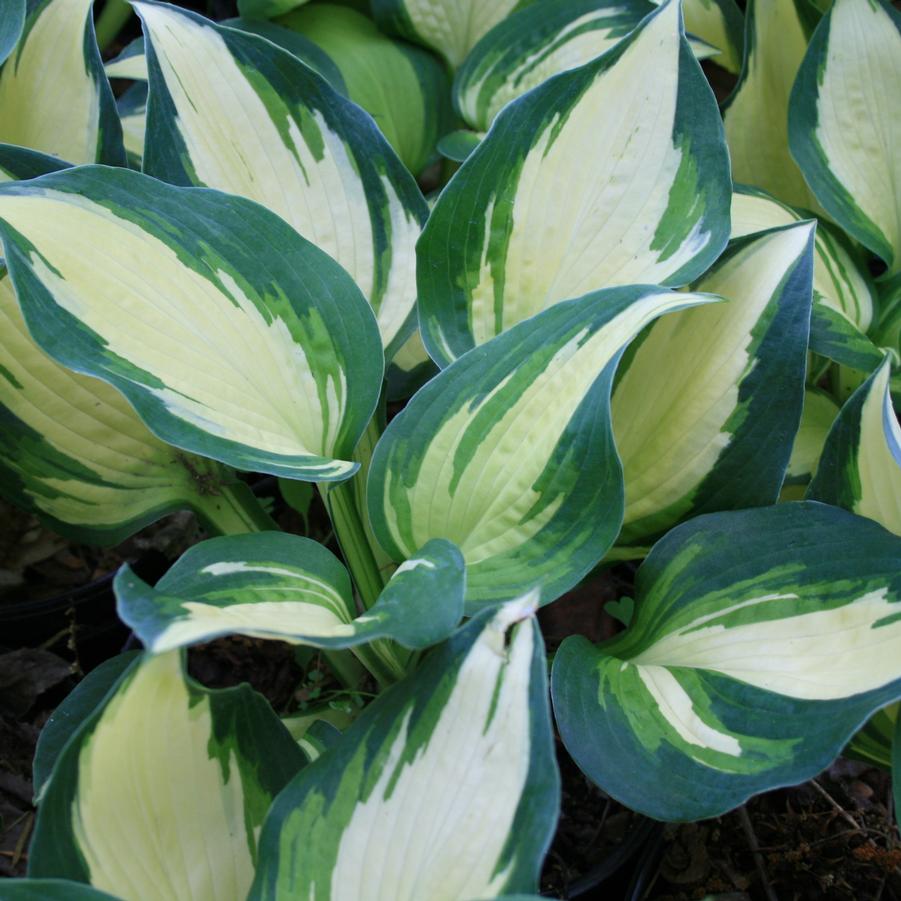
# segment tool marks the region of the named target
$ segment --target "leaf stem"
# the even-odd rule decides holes
[[[196,513],[208,530],[219,535],[237,535],[245,533],[278,530],[278,526],[263,508],[259,501],[247,485],[241,482],[234,482],[228,485],[220,486],[215,494],[204,495],[193,504]]]

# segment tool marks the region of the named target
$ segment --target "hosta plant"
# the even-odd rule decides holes
[[[114,579],[119,614],[142,647],[96,668],[49,720],[34,760],[38,812],[26,879],[0,884],[0,898],[478,900],[534,894],[561,807],[554,738],[604,792],[637,812],[673,822],[719,815],[761,791],[810,779],[846,748],[889,767],[901,688],[901,435],[892,402],[901,331],[899,121],[899,15],[881,0],[836,0],[826,14],[802,0],[750,0],[744,23],[732,0],[573,4],[377,0],[367,15],[322,3],[239,3],[241,17],[220,23],[153,0],[133,3],[144,34],[104,69],[87,0],[2,0],[0,94],[0,313],[0,493],[72,539],[110,545],[176,509],[194,510],[208,534],[152,586],[124,567]],[[212,690],[187,674],[187,648],[232,634],[319,650],[350,699],[337,728],[324,709],[284,720],[250,686]],[[546,649],[536,613],[617,560],[639,560],[630,623],[600,646],[577,633]],[[246,472],[278,477],[288,499],[318,486],[342,553],[278,528],[249,488]],[[723,116],[698,57],[741,75]]]

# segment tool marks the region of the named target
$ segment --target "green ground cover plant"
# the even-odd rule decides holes
[[[67,698],[44,730],[35,761],[37,816],[26,879],[0,883],[0,899],[467,901],[537,897],[539,873],[561,810],[554,733],[590,780],[631,810],[673,823],[720,815],[760,792],[812,778],[845,750],[898,772],[901,683],[901,433],[894,407],[901,391],[901,15],[884,0],[750,0],[744,13],[730,0],[524,0],[373,0],[371,9],[287,0],[248,0],[224,23],[154,0],[134,2],[144,35],[104,63],[88,0],[0,0],[0,412],[0,495],[77,541],[112,545],[171,512],[192,509],[209,533],[152,586],[124,565],[114,581],[119,613],[142,647],[106,661]],[[326,703],[285,721],[248,685],[213,691],[187,675],[186,649],[231,634],[321,650],[351,704],[338,724]],[[576,633],[548,654],[535,616],[603,566],[640,560],[633,596],[620,599],[621,632],[599,645]],[[330,517],[342,558],[310,538],[281,531],[247,485],[248,472],[277,477],[287,500],[304,510],[316,485]],[[739,76],[721,109],[699,60]]]

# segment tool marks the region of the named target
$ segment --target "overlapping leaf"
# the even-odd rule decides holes
[[[275,212],[348,270],[374,309],[389,357],[414,326],[415,280],[415,243],[427,214],[426,204],[413,180],[368,117],[293,56],[258,37],[213,24],[199,16],[157,3],[140,3],[136,5],[148,36],[150,85],[143,171],[175,184],[209,186],[255,200]]]
[[[688,820],[717,815],[736,806],[758,791],[806,780],[828,765],[868,715],[901,694],[901,539],[874,523],[839,509],[810,501],[700,517],[672,531],[655,547],[636,576],[636,613],[627,632],[597,648],[580,636],[566,639],[555,656],[552,686],[557,723],[566,746],[581,768],[601,787],[629,807],[664,820]]]
[[[0,25],[0,64],[2,64],[14,49],[24,28],[26,12],[26,0],[8,0],[4,5],[4,13]]]
[[[894,703],[877,712],[853,738],[845,750],[845,754],[886,769],[892,768],[892,750],[894,745],[900,704]],[[894,785],[899,785],[897,771],[894,777]]]
[[[373,314],[347,273],[275,215],[249,201],[212,191],[171,187],[131,171],[86,167],[0,186],[0,220],[9,268],[30,330],[41,347],[65,365],[107,381],[123,392],[155,434],[173,445],[244,468],[318,481],[347,478],[357,467],[347,459],[375,408],[382,374],[381,345]]]
[[[535,598],[526,598],[480,615],[428,656],[414,675],[372,704],[326,754],[308,766],[278,797],[262,831],[258,875],[248,898],[255,900],[304,898],[313,901],[454,901],[536,890],[539,869],[557,820],[559,783],[554,757],[546,690],[544,647],[533,617]]]
[[[793,445],[780,498],[782,500],[801,500],[816,470],[829,432],[839,413],[839,408],[830,395],[818,389],[808,387],[805,391],[801,420]]]
[[[62,751],[40,806],[29,858],[29,874],[37,878],[59,877],[72,879],[127,899],[194,898],[206,901],[234,901],[244,898],[253,878],[259,831],[273,798],[304,763],[303,754],[266,702],[246,685],[223,691],[207,691],[185,676],[179,652],[139,659],[119,680],[98,709],[84,723]]]
[[[625,512],[619,545],[643,547],[684,518],[712,511],[773,504],[779,495],[802,410],[809,327],[813,260],[813,223],[804,222],[738,241],[697,285],[699,290],[724,295],[726,303],[683,311],[658,321],[620,369],[612,405],[614,433],[625,473]]]
[[[683,0],[683,12],[685,19],[686,30],[719,50],[719,54],[713,57],[713,61],[732,73],[739,74],[742,62],[743,28],[744,24],[742,14],[734,0]],[[657,4],[661,0],[652,0]]]
[[[422,388],[388,427],[375,451],[368,483],[368,505],[373,530],[379,543],[398,562],[406,559],[431,538],[446,538],[459,545],[467,565],[467,601],[473,606],[510,597],[538,585],[545,604],[578,582],[606,551],[617,534],[622,514],[622,473],[611,435],[609,401],[611,384],[621,350],[646,324],[662,313],[709,301],[710,296],[676,293],[646,285],[605,290],[550,308],[460,358]]]
[[[719,254],[728,238],[729,167],[717,105],[683,35],[678,2],[671,0],[597,61],[557,76],[505,107],[487,136],[442,192],[417,247],[420,323],[428,352],[441,366],[524,319],[556,303],[602,287],[639,283],[684,284],[702,273]]]
[[[791,89],[807,48],[810,24],[806,0],[749,0],[747,16],[745,56],[740,80],[725,109],[724,116],[731,157],[733,180],[766,190],[781,201],[812,210],[816,208],[816,202],[789,151],[788,112]]]
[[[19,145],[57,156],[74,164],[98,162],[125,164],[120,128],[112,95],[94,38],[91,0],[38,0],[27,5],[27,16],[19,42],[0,72],[0,141]],[[4,28],[8,11],[4,4]]]
[[[808,490],[808,497],[845,508],[876,521],[896,534],[901,536],[901,427],[894,412],[890,392],[891,358],[887,357],[880,366],[845,404],[828,437],[816,475]]]
[[[449,542],[433,541],[399,568],[374,606],[357,618],[349,576],[341,563],[321,544],[296,536],[272,532],[211,539],[189,549],[153,589],[125,567],[115,579],[119,615],[151,652],[159,653],[233,633],[328,648],[345,648],[388,636],[408,648],[425,648],[446,638],[459,622],[463,608],[464,570],[459,553]]]
[[[886,261],[890,277],[901,273],[901,157],[896,150],[901,142],[901,106],[896,86],[901,80],[901,15],[883,0],[837,0],[816,29],[792,91],[789,122],[791,150],[818,201],[844,230]]]

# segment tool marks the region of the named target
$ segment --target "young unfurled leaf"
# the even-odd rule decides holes
[[[565,640],[555,656],[552,687],[557,724],[567,748],[582,769],[608,793],[633,809],[666,821],[718,816],[758,792],[807,780],[830,763],[865,717],[901,693],[901,540],[869,520],[814,502],[798,502],[767,508],[701,516],[674,530],[658,543],[636,575],[636,615],[628,631],[597,648],[578,635]]]
[[[816,475],[808,491],[809,498],[840,506],[878,522],[897,535],[901,535],[901,427],[894,412],[890,392],[891,358],[887,356],[880,366],[845,404],[828,437]]]
[[[324,52],[340,72],[347,96],[370,114],[406,167],[414,174],[420,173],[433,156],[438,138],[452,126],[452,112],[449,94],[449,80],[444,67],[436,57],[424,49],[386,37],[368,17],[346,6],[318,2],[293,12],[281,19],[283,25],[300,33]]]
[[[548,309],[460,358],[423,387],[388,427],[375,451],[368,483],[368,505],[373,531],[381,546],[398,562],[406,559],[431,538],[446,538],[459,545],[467,565],[467,597],[470,607],[511,597],[537,585],[546,604],[577,583],[608,549],[618,531],[622,513],[622,473],[610,430],[609,391],[622,348],[648,323],[663,313],[712,300],[710,296],[677,293],[650,286],[633,286],[598,292]]]
[[[901,15],[883,0],[837,0],[816,29],[792,91],[789,121],[791,150],[819,202],[844,230],[886,261],[891,276],[901,273],[901,157],[897,149],[901,142],[901,98],[896,88],[901,81]]]
[[[30,330],[41,347],[65,365],[107,381],[124,393],[142,418],[164,442],[240,467],[318,481],[346,479],[358,467],[348,459],[377,402],[382,372],[381,344],[373,314],[351,279],[332,259],[304,240],[280,218],[250,201],[213,191],[177,188],[128,170],[85,167],[0,186],[0,224],[10,271]]]
[[[804,401],[800,424],[793,445],[780,498],[782,500],[801,500],[817,468],[827,436],[839,412],[839,408],[831,396],[817,389],[807,388],[804,395]]]
[[[0,72],[0,141],[48,153],[75,164],[97,162],[124,165],[125,158],[115,105],[94,38],[91,0],[37,0],[27,5],[28,13],[20,40]],[[4,4],[2,18],[6,19],[9,4]]]
[[[174,184],[208,186],[253,199],[277,213],[297,231],[333,257],[349,272],[375,310],[384,346],[390,356],[414,326],[415,280],[415,243],[429,211],[419,189],[367,115],[334,91],[321,77],[285,51],[256,36],[221,27],[197,15],[156,3],[137,3],[147,36],[150,79],[144,171]]]
[[[809,25],[800,7],[808,0],[750,0],[747,13],[745,57],[740,82],[727,102],[724,113],[726,134],[729,145],[734,180],[766,190],[781,201],[815,211],[816,202],[789,151],[788,118],[790,92],[807,47]]]
[[[195,898],[207,901],[233,901],[244,898],[253,878],[259,831],[273,798],[304,764],[303,753],[265,701],[246,685],[222,691],[208,691],[185,676],[179,652],[138,659],[68,743],[56,764],[40,806],[28,863],[30,876],[70,878],[126,899]]]
[[[464,568],[459,552],[449,542],[433,541],[398,569],[374,606],[357,618],[349,577],[342,564],[324,546],[299,536],[270,532],[211,539],[189,549],[153,589],[137,577],[127,566],[118,573],[114,585],[118,600],[118,614],[151,652],[159,653],[232,633],[327,648],[345,648],[388,636],[410,649],[425,648],[446,638],[463,616]]]
[[[505,107],[487,136],[442,192],[417,247],[420,323],[428,352],[442,365],[552,304],[603,287],[639,283],[684,284],[702,273],[719,254],[728,238],[728,200],[732,186],[717,104],[682,33],[679,3],[671,0],[597,61],[557,76]]]
[[[469,52],[482,36],[519,6],[527,5],[528,0],[425,0],[372,0],[373,11],[381,27],[435,50],[441,54],[452,68],[459,67]]]
[[[873,322],[875,310],[875,293],[868,273],[855,248],[839,230],[822,221],[818,221],[816,230],[813,281],[814,300],[842,314],[862,332],[867,332]],[[809,217],[758,190],[745,186],[737,186],[732,196],[731,221],[733,239],[757,232],[792,224]]]
[[[376,700],[325,754],[310,765],[279,795],[263,828],[257,877],[248,898],[256,901],[303,898],[312,901],[454,901],[536,890],[540,865],[557,821],[559,786],[547,704],[544,647],[533,617],[535,599],[525,598],[478,616],[446,643],[431,652],[413,676]]]
[[[804,222],[737,241],[698,285],[697,289],[722,295],[728,302],[680,312],[657,322],[620,369],[612,405],[615,442],[623,462],[625,485],[624,523],[618,545],[644,547],[682,519],[702,513],[775,503],[779,494],[800,419],[803,400],[811,300],[814,225]]]
[[[744,26],[742,14],[734,0],[683,0],[683,12],[686,30],[696,37],[718,49],[720,53],[711,60],[733,74],[738,74],[742,64],[743,30]],[[661,0],[651,0],[657,4]]]

